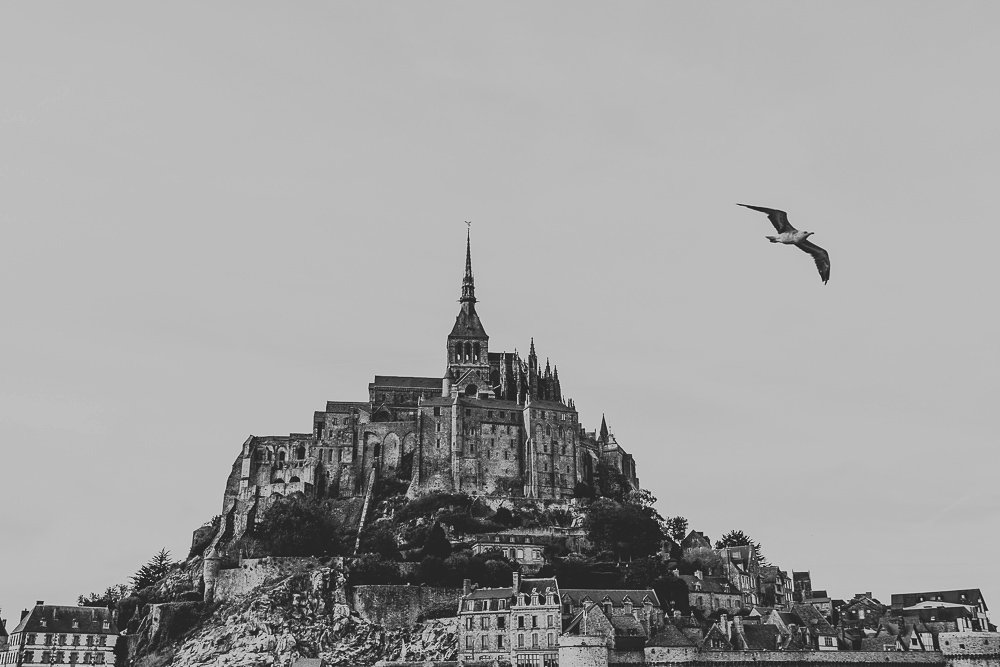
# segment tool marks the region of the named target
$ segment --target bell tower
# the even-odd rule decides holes
[[[484,393],[493,396],[493,388],[490,382],[490,369],[488,357],[488,336],[476,311],[475,289],[471,259],[471,224],[467,234],[465,274],[463,278],[460,302],[461,306],[454,325],[447,339],[447,359],[448,367],[447,376],[451,381],[451,392],[474,397]]]

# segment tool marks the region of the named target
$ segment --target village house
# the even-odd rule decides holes
[[[545,548],[562,542],[572,551],[578,551],[583,531],[559,531],[549,535],[532,532],[512,530],[499,533],[478,534],[470,544],[471,551],[476,555],[491,552],[499,552],[506,558],[521,565],[523,572],[530,573],[537,572],[545,563]]]
[[[458,608],[459,630],[459,660],[467,662],[496,660],[509,662],[516,667],[555,667],[558,662],[558,636],[562,630],[561,608],[558,584],[554,578],[522,578],[520,572],[513,572],[511,587],[477,589],[466,579]]]
[[[792,571],[793,587],[793,597],[795,602],[803,602],[806,598],[811,596],[812,591],[811,576],[809,571]]]
[[[645,638],[652,636],[663,624],[663,612],[657,594],[651,589],[561,589],[562,619],[564,625],[570,625],[579,614],[591,603],[597,606],[620,636],[636,636],[634,632],[638,626],[642,631],[641,636]]]
[[[699,609],[706,613],[721,610],[732,613],[743,607],[743,593],[725,577],[717,576],[705,576],[699,569],[692,575],[678,575],[687,585],[690,608]]]
[[[118,633],[110,612],[106,607],[46,605],[40,600],[30,611],[25,610],[18,625],[11,631],[6,650],[0,654],[0,665],[45,664],[115,664],[114,649]]]
[[[968,611],[972,631],[991,631],[991,625],[987,616],[988,608],[979,588],[912,593],[892,594],[891,599],[891,609],[894,616],[901,616],[905,610],[916,611],[962,607]]]
[[[760,567],[761,604],[778,609],[789,609],[793,599],[793,582],[788,573],[773,565]]]
[[[881,621],[887,610],[886,606],[873,597],[871,592],[857,593],[851,600],[846,602],[839,610],[839,625],[846,629],[869,629],[873,630],[879,628]]]
[[[735,584],[742,594],[744,605],[750,606],[761,604],[760,595],[759,567],[756,551],[753,546],[745,545],[744,546],[728,547],[721,548],[716,550],[722,560],[723,574],[730,581]]]

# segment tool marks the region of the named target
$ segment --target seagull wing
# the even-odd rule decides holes
[[[788,221],[787,213],[780,210],[743,204],[738,205],[767,214],[768,217],[778,233],[792,232],[797,231]]]
[[[805,240],[796,244],[799,248],[813,257],[822,280],[826,284],[830,276],[830,262],[828,252],[824,249],[807,240]]]

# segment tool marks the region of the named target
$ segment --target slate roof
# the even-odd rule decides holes
[[[770,625],[764,625],[750,624],[743,626],[743,634],[745,638],[747,646],[747,650],[778,650],[779,634],[778,626]]]
[[[546,409],[567,412],[575,412],[575,409],[567,406],[559,402],[543,400],[532,400],[530,407],[533,409]]]
[[[654,606],[661,606],[655,591],[651,589],[569,589],[560,589],[560,595],[564,600],[568,597],[575,606],[582,606],[584,601],[588,598],[597,604],[601,604],[606,598],[610,598],[613,606],[618,607],[624,606],[624,598],[628,596],[635,608],[643,605],[643,599],[648,596]]]
[[[368,402],[329,401],[327,401],[325,413],[349,413],[355,408],[366,413],[370,411],[370,407]]]
[[[801,624],[809,628],[811,632],[817,635],[824,635],[829,636],[837,634],[835,629],[819,611],[813,606],[807,603],[798,603],[792,605],[792,612],[801,619]]]
[[[551,588],[554,592],[558,592],[558,585],[556,579],[550,577],[548,578],[522,578],[520,584],[520,592],[530,596],[532,589],[536,588],[540,594],[544,594],[547,587]]]
[[[898,594],[891,594],[891,606],[895,609],[912,606],[923,601],[934,601],[936,597],[941,597],[941,601],[969,605],[976,605],[982,602],[984,610],[988,610],[979,588],[972,589],[960,589],[944,591],[936,591]],[[964,593],[965,599],[961,598]]]
[[[690,593],[707,592],[740,596],[741,592],[736,586],[723,577],[706,577],[699,579],[694,575],[680,575],[680,578],[688,584],[688,589]],[[695,584],[701,584],[700,591],[696,590]],[[724,589],[728,585],[728,590]]]
[[[669,622],[647,642],[646,646],[663,647],[691,647],[696,646],[696,643],[690,639],[679,629]]]
[[[82,633],[93,634],[116,635],[118,631],[109,610],[105,607],[65,606],[54,605],[36,605],[20,622],[12,632],[38,632],[58,634]],[[105,621],[110,622],[107,630],[102,626]],[[73,627],[74,621],[78,622],[77,627]]]
[[[417,377],[397,376],[384,376],[376,375],[372,384],[376,387],[391,387],[410,388],[433,389],[441,390],[442,385],[442,378]]]
[[[455,323],[448,337],[471,338],[489,338],[475,309],[474,304],[469,304],[468,308],[463,306],[456,317]]]
[[[513,595],[513,587],[507,587],[505,588],[477,588],[467,595],[463,596],[463,599],[470,600],[495,599],[510,599]]]

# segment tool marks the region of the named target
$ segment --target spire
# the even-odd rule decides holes
[[[460,301],[463,302],[475,303],[476,301],[474,290],[474,280],[472,272],[471,255],[471,224],[467,231],[467,247],[465,273],[462,284],[462,295]]]
[[[609,433],[604,414],[602,412],[602,420],[600,430],[600,437],[599,439],[603,442],[607,442]]]

